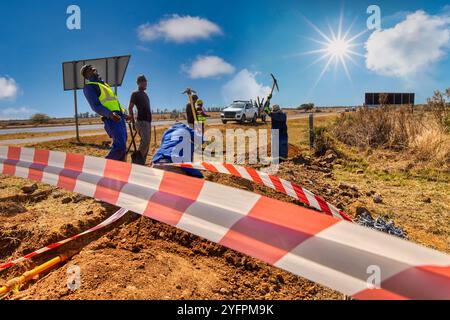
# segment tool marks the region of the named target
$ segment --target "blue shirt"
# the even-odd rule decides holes
[[[90,84],[86,84],[83,90],[85,96],[92,110],[98,114],[104,117],[109,118],[112,112],[101,104],[99,97],[101,93],[99,87],[96,85]],[[93,82],[99,82],[104,84],[104,81],[99,77],[95,77],[95,76],[87,80]]]
[[[271,128],[274,129],[278,129],[280,138],[285,137],[287,137],[288,134],[287,129],[287,118],[286,114],[282,112],[276,113],[271,112],[269,115],[270,115],[271,119]]]
[[[170,128],[165,131],[163,135],[161,144],[159,148],[156,152],[152,160],[153,164],[164,163],[175,163],[192,162],[194,149],[194,130],[193,130],[184,124],[180,123],[176,123]],[[200,171],[196,169],[186,168],[182,168],[188,175],[201,178],[203,177]],[[183,149],[179,144],[185,142],[190,143],[190,150],[190,154],[183,153]],[[177,154],[176,150],[177,146],[179,148]],[[186,139],[190,141],[185,141]]]

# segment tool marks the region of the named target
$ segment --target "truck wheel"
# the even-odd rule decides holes
[[[243,114],[240,122],[242,123],[245,123],[246,119],[245,113],[244,116]]]
[[[255,113],[252,120],[252,124],[256,124],[257,118],[257,114]]]
[[[225,124],[228,122],[226,120],[222,120],[222,123]]]

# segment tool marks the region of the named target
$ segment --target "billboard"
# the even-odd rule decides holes
[[[95,66],[103,80],[112,87],[121,86],[131,56],[129,54],[125,56],[121,56],[104,58],[83,60],[65,62],[62,64],[63,74],[63,86],[65,91],[82,89],[84,88],[85,80],[79,73],[82,66],[88,64]]]
[[[387,105],[410,105],[408,104],[414,105],[415,94],[413,93],[365,93],[365,105],[370,106],[376,106],[381,104],[380,101],[380,95],[385,94],[387,95],[387,99],[385,103]]]

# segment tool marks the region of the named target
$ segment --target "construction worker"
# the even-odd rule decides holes
[[[269,104],[266,103],[265,107],[265,111],[271,118],[271,130],[277,129],[279,133],[279,140],[278,138],[279,146],[279,157],[281,161],[287,160],[288,156],[288,140],[287,121],[287,117],[285,113],[281,109],[279,105],[274,105],[272,110],[270,110],[270,95],[268,99]],[[274,138],[273,131],[271,131],[272,143]]]
[[[194,115],[192,111],[191,103],[189,101],[188,104],[186,106],[186,115],[188,126],[192,129],[194,129],[194,125],[195,121]],[[194,94],[193,96],[192,94],[192,100],[194,104],[194,108],[198,99],[198,96]]]
[[[149,150],[151,139],[151,128],[152,116],[150,106],[150,101],[148,96],[146,92],[148,83],[146,78],[144,75],[140,75],[137,79],[138,90],[133,92],[131,96],[128,110],[131,120],[135,126],[138,133],[141,139],[140,144],[138,149],[141,154],[145,164]],[[137,109],[137,121],[135,122],[133,110],[134,105]]]
[[[164,165],[168,163],[175,163],[192,162],[194,157],[194,150],[195,148],[194,143],[196,134],[193,129],[180,122],[176,122],[174,125],[165,131],[162,137],[161,143],[158,149],[153,156],[152,163],[154,167],[195,177],[202,178],[203,176],[199,170],[191,168],[182,168]]]
[[[206,114],[203,109],[203,102],[200,98],[196,103],[196,107],[197,121],[201,123],[202,127],[202,132],[204,132],[204,128],[207,116],[208,117],[210,116]]]
[[[126,157],[126,145],[127,137],[126,122],[129,118],[126,114],[125,109],[121,107],[117,97],[111,87],[101,79],[96,68],[91,65],[84,65],[80,70],[81,74],[87,81],[83,91],[85,96],[93,111],[102,116],[105,130],[109,136],[113,141],[112,147],[106,158],[121,161],[125,161]]]

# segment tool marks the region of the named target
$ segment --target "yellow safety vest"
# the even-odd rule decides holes
[[[201,114],[198,108],[198,106],[195,107],[197,117],[197,121],[202,122],[206,122],[206,120],[207,118]]]
[[[87,84],[97,85],[99,87],[100,91],[99,101],[104,107],[113,112],[120,112],[125,115],[126,113],[125,109],[121,107],[117,97],[114,92],[111,88],[107,83],[93,82],[87,82]]]

